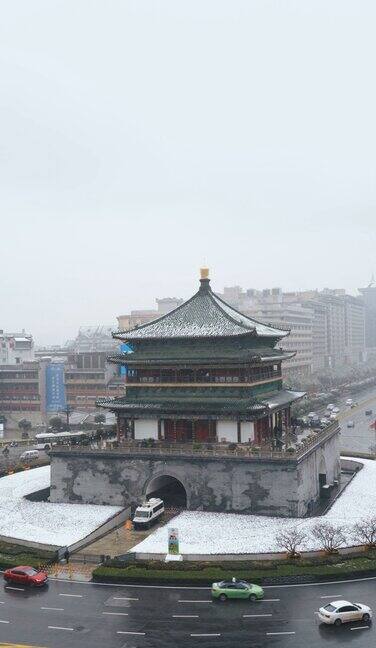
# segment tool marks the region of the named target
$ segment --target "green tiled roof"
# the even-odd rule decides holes
[[[189,389],[184,397],[181,392],[173,395],[170,390],[165,390],[165,396],[154,394],[148,398],[134,395],[118,398],[112,398],[98,399],[97,405],[114,411],[121,411],[130,416],[135,416],[145,414],[166,415],[193,414],[227,415],[248,414],[256,415],[265,414],[276,408],[276,401],[282,406],[286,405],[301,397],[304,393],[290,392],[286,390],[276,391],[264,398],[241,397],[240,393],[233,393],[225,395],[204,396],[192,395]]]
[[[206,345],[204,349],[194,346],[190,349],[176,345],[169,345],[165,348],[161,345],[156,349],[140,347],[131,353],[122,353],[113,355],[108,358],[109,361],[116,364],[129,365],[141,364],[146,365],[164,365],[181,363],[187,365],[195,364],[199,365],[202,364],[206,365],[211,363],[228,364],[251,363],[270,359],[270,361],[288,358],[294,355],[280,349],[265,348],[247,349],[223,347],[219,345]]]
[[[201,286],[197,293],[184,303],[162,317],[126,332],[116,332],[113,337],[126,341],[156,339],[180,339],[237,337],[248,335],[277,340],[282,338],[289,334],[289,330],[283,330],[271,325],[266,325],[244,315],[226,303],[211,290],[208,279],[201,279]]]

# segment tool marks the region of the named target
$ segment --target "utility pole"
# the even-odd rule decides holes
[[[66,414],[66,427],[67,431],[70,431],[70,421],[69,417],[72,410],[71,406],[67,404],[66,409],[64,410]]]

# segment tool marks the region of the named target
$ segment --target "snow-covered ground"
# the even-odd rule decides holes
[[[50,466],[45,466],[0,478],[0,535],[19,539],[60,546],[68,546],[85,537],[121,509],[119,507],[75,504],[58,504],[46,502],[30,502],[24,496],[50,486]]]
[[[309,538],[305,550],[321,548],[310,532],[316,523],[324,520],[333,524],[350,527],[362,518],[376,515],[376,461],[356,459],[365,466],[354,478],[326,515],[319,518],[279,518],[262,516],[221,513],[185,512],[170,521],[168,526],[179,529],[180,553],[187,554],[265,553],[281,551],[274,540],[278,531],[297,525],[305,530]],[[151,553],[167,553],[167,525],[160,528],[132,549],[132,551]],[[347,542],[349,546],[355,543],[350,535]]]

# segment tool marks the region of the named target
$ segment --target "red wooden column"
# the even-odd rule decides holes
[[[241,423],[240,419],[237,419],[237,442],[240,443],[241,443]]]

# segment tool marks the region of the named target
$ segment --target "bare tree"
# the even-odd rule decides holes
[[[298,549],[302,547],[305,543],[306,539],[306,534],[302,528],[301,530],[298,526],[294,526],[281,531],[276,535],[276,542],[279,547],[283,549],[288,553],[289,557],[296,557],[298,554]]]
[[[353,536],[359,544],[365,545],[371,548],[376,548],[376,516],[370,516],[362,519],[354,525],[353,532]]]
[[[320,522],[313,527],[312,532],[313,537],[321,542],[321,547],[328,553],[336,553],[346,540],[345,530],[345,526],[336,526],[327,522]]]

